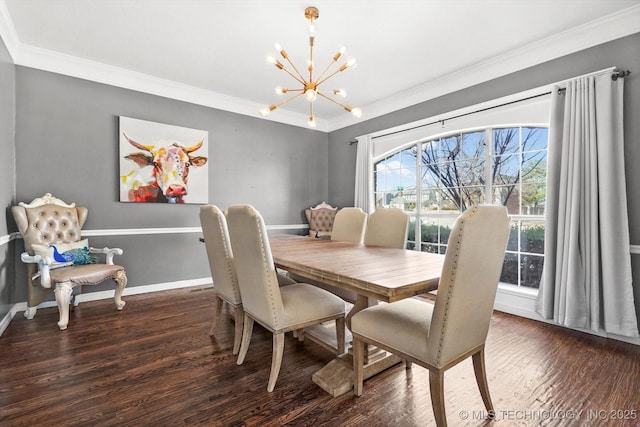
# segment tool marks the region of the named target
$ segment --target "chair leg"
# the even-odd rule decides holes
[[[340,318],[336,319],[335,324],[336,329],[337,349],[337,354],[339,355],[345,353],[345,317]]]
[[[59,318],[58,325],[60,330],[64,330],[67,328],[69,320],[69,307],[71,298],[72,290],[72,286],[68,283],[58,283],[54,290],[55,296],[59,311]]]
[[[114,300],[116,305],[117,310],[122,310],[126,303],[121,298],[122,295],[127,283],[127,277],[125,271],[121,270],[116,273],[116,277],[114,280],[116,283],[116,287]]]
[[[243,307],[239,306],[234,309],[235,316],[234,341],[232,354],[234,355],[238,354],[240,347],[243,334],[244,313],[242,308]]]
[[[489,391],[485,365],[484,353],[484,349],[483,349],[473,355],[472,358],[476,380],[479,388],[480,393],[487,411],[490,416],[494,414],[494,410],[491,398]]]
[[[241,344],[237,362],[238,366],[242,364],[247,353],[249,345],[251,339],[254,320],[245,313],[243,314],[244,322]]]
[[[267,389],[268,392],[272,392],[274,390],[275,384],[277,380],[281,366],[283,356],[284,344],[284,333],[273,333],[273,344],[272,361],[270,374]]]
[[[354,338],[352,344],[353,355],[354,389],[354,396],[361,396],[363,391],[363,378],[364,356],[364,342],[358,339]]]
[[[76,287],[76,294],[72,296],[73,307],[77,307],[79,305],[79,301],[78,296],[82,294],[83,286],[81,285]]]
[[[215,295],[214,308],[214,313],[211,326],[209,333],[210,337],[211,336],[215,335],[215,332],[217,328],[217,325],[221,316],[223,308],[223,304],[224,302],[220,297],[216,296]]]
[[[444,404],[444,390],[443,386],[444,376],[444,371],[439,370],[436,372],[430,370],[429,375],[430,391],[433,411],[437,427],[446,427],[447,424],[446,419],[446,414]]]
[[[37,311],[37,306],[32,306],[34,307],[27,307],[27,308],[24,313],[24,317],[29,320],[33,319]]]

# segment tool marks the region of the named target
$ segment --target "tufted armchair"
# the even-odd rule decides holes
[[[326,238],[331,236],[334,221],[338,208],[335,208],[323,201],[323,202],[314,207],[312,207],[305,209],[305,214],[309,227],[309,234],[311,237]]]
[[[120,248],[107,248],[99,249],[88,247],[88,240],[81,240],[81,229],[88,215],[88,209],[63,202],[48,193],[42,197],[34,199],[30,204],[22,203],[12,207],[12,213],[23,238],[26,252],[22,253],[21,259],[26,265],[27,272],[26,277],[28,307],[24,314],[26,318],[31,319],[35,316],[38,304],[46,300],[50,288],[54,287],[54,292],[60,315],[58,325],[61,331],[67,328],[69,318],[69,306],[74,287],[97,284],[111,278],[116,283],[115,302],[117,310],[122,310],[125,304],[121,297],[127,282],[126,273],[124,267],[112,264],[114,255],[124,253]],[[106,258],[105,263],[97,263],[97,258],[94,254],[104,254]]]

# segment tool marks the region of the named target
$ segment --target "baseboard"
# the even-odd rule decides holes
[[[533,289],[521,289],[514,286],[501,284],[497,292],[494,307],[495,310],[514,315],[554,325],[558,324],[550,320],[544,318],[537,313],[535,307],[537,295],[537,291]],[[613,334],[609,334],[602,330],[598,331],[594,331],[589,329],[575,328],[569,328],[565,326],[560,326],[562,327],[589,334],[620,341],[636,345],[640,345],[640,337],[626,337]]]
[[[212,285],[212,277],[206,277],[204,278],[194,279],[138,286],[125,288],[123,296],[171,290],[188,287]],[[27,308],[27,302],[21,302],[13,305],[9,311],[0,322],[0,335],[1,337],[15,315],[20,312],[24,312]],[[114,290],[102,291],[81,294],[76,296],[78,303],[106,299],[112,299],[114,296]],[[46,301],[38,305],[38,309],[52,307],[57,305],[55,301]]]

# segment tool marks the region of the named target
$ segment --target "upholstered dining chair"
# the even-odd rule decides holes
[[[232,354],[238,354],[242,336],[244,314],[242,304],[242,300],[237,280],[232,248],[230,243],[227,222],[224,214],[216,205],[202,205],[199,215],[211,273],[214,280],[215,303],[213,319],[209,334],[214,336],[223,308],[225,301],[234,312],[235,330]],[[278,272],[277,278],[279,286],[294,284],[294,280]]]
[[[361,244],[363,243],[367,220],[367,213],[356,207],[346,207],[339,210],[335,216],[333,226],[331,237],[331,240],[343,241]]]
[[[337,212],[338,212],[338,208],[330,205],[323,201],[323,202],[313,207],[306,208],[304,212],[309,226],[309,236],[319,238],[330,238],[332,232],[334,219]]]
[[[465,211],[456,221],[449,238],[435,303],[431,301],[413,298],[367,308],[355,314],[351,320],[354,357],[354,394],[359,397],[363,391],[363,353],[365,344],[371,344],[395,354],[407,361],[407,368],[413,362],[428,369],[432,404],[437,426],[446,426],[446,421],[443,380],[445,371],[468,357],[472,358],[476,380],[486,409],[490,415],[493,411],[486,375],[484,349],[511,223],[504,206],[473,206]]]
[[[409,221],[409,215],[399,208],[380,208],[368,216],[364,240],[365,245],[381,246],[386,247],[404,249],[406,245]]]
[[[272,392],[278,377],[282,361],[284,345],[284,336],[286,332],[299,330],[335,319],[338,353],[344,352],[345,340],[345,301],[327,291],[305,283],[298,283],[283,287],[278,286],[275,267],[263,218],[257,210],[249,205],[236,205],[229,207],[227,216],[231,243],[233,249],[238,281],[243,301],[244,317],[244,326],[241,346],[237,364],[242,364],[247,354],[251,338],[254,321],[260,324],[273,334],[273,345],[271,369],[267,387],[267,392]]]
[[[88,212],[87,207],[76,207],[75,203],[68,204],[48,193],[28,203],[20,203],[12,208],[13,216],[24,241],[25,252],[21,256],[21,260],[26,264],[27,308],[24,314],[26,318],[31,319],[35,316],[38,305],[47,299],[50,289],[54,288],[55,297],[59,312],[58,326],[60,330],[66,329],[69,321],[69,308],[74,288],[78,287],[81,291],[82,285],[94,285],[112,278],[116,285],[114,298],[117,310],[122,310],[126,303],[121,299],[127,280],[124,267],[113,264],[113,256],[123,254],[122,248],[105,248],[99,249],[88,246],[88,239],[81,240],[81,230],[87,218]],[[105,254],[105,262],[100,263],[94,254]],[[78,303],[76,298],[74,305]]]

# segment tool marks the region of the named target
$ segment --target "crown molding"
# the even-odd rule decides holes
[[[544,39],[507,53],[476,64],[371,104],[362,106],[365,114],[359,120],[345,114],[329,119],[318,119],[316,131],[329,132],[386,114],[554,59],[600,44],[640,32],[640,5],[636,5]],[[307,115],[279,109],[278,114],[264,118],[259,113],[260,105],[254,102],[116,67],[105,64],[23,44],[19,40],[5,2],[0,0],[0,34],[15,64],[169,98],[275,122],[307,128]]]
[[[19,40],[9,13],[8,9],[4,0],[0,0],[0,37],[3,41],[14,63],[15,63],[15,56],[19,44]]]
[[[478,84],[598,45],[640,32],[640,4],[617,12],[527,45],[517,49],[452,73],[371,104],[362,107],[364,113],[360,121],[349,116],[340,116],[330,121],[329,132],[348,126],[405,108]]]

